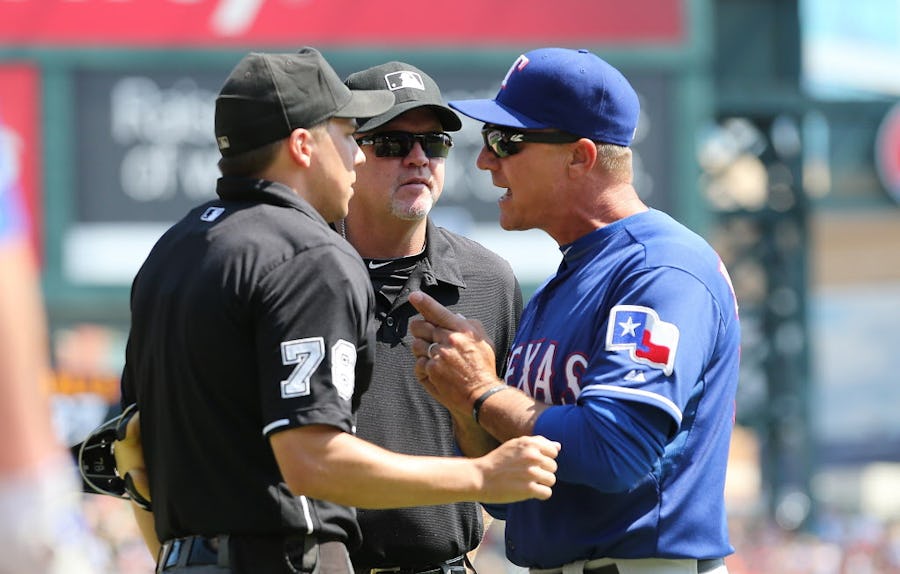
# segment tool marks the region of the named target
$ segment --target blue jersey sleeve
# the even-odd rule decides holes
[[[563,481],[586,485],[604,492],[619,492],[627,489],[652,470],[664,450],[667,439],[671,432],[672,421],[668,414],[654,406],[630,401],[617,401],[606,398],[589,398],[574,405],[555,406],[543,412],[536,422],[534,432],[564,445],[557,459],[558,466],[557,477]]]
[[[685,407],[703,379],[703,367],[709,363],[715,340],[722,326],[721,311],[703,282],[682,269],[670,267],[656,267],[631,275],[617,290],[601,326],[603,337],[599,337],[583,378],[580,399],[591,397],[605,397],[652,405],[668,413],[674,423],[671,437],[681,424]]]

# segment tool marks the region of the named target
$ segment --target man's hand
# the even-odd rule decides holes
[[[460,418],[471,418],[472,404],[484,391],[500,382],[496,375],[496,361],[493,348],[481,323],[454,313],[423,292],[413,292],[408,299],[423,317],[410,320],[410,333],[414,336],[412,351],[417,358],[415,373],[420,382],[433,397]]]
[[[484,480],[482,488],[484,502],[504,503],[533,498],[545,501],[552,495],[552,486],[556,483],[557,458],[561,444],[549,440],[541,436],[529,436],[515,438],[505,442],[486,455],[473,460],[482,471]]]

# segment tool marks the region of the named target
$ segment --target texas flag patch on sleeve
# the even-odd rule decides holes
[[[644,306],[618,305],[611,309],[606,339],[606,349],[611,351],[628,350],[632,360],[662,370],[667,376],[672,374],[679,336],[679,330],[675,324],[662,321],[655,310]]]

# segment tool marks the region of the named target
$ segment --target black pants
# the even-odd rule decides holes
[[[277,537],[222,536],[212,538],[194,536],[167,542],[161,550],[157,567],[157,574],[354,574],[346,547],[340,542],[316,543],[315,539],[300,537],[283,538]]]

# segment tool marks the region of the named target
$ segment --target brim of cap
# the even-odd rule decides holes
[[[448,102],[450,107],[469,117],[486,123],[495,125],[530,129],[537,129],[551,127],[505,106],[492,99],[475,99],[473,100],[460,100]]]
[[[443,131],[459,131],[462,127],[462,122],[458,115],[452,110],[444,106],[433,104],[424,104],[418,101],[409,101],[391,107],[387,112],[365,120],[358,128],[358,132],[366,132],[374,130],[391,121],[400,115],[406,112],[414,109],[423,108],[431,109],[437,115],[442,127]]]
[[[334,113],[332,117],[341,118],[368,118],[382,114],[391,108],[394,103],[394,97],[393,93],[387,90],[351,90],[351,100],[343,107]]]

